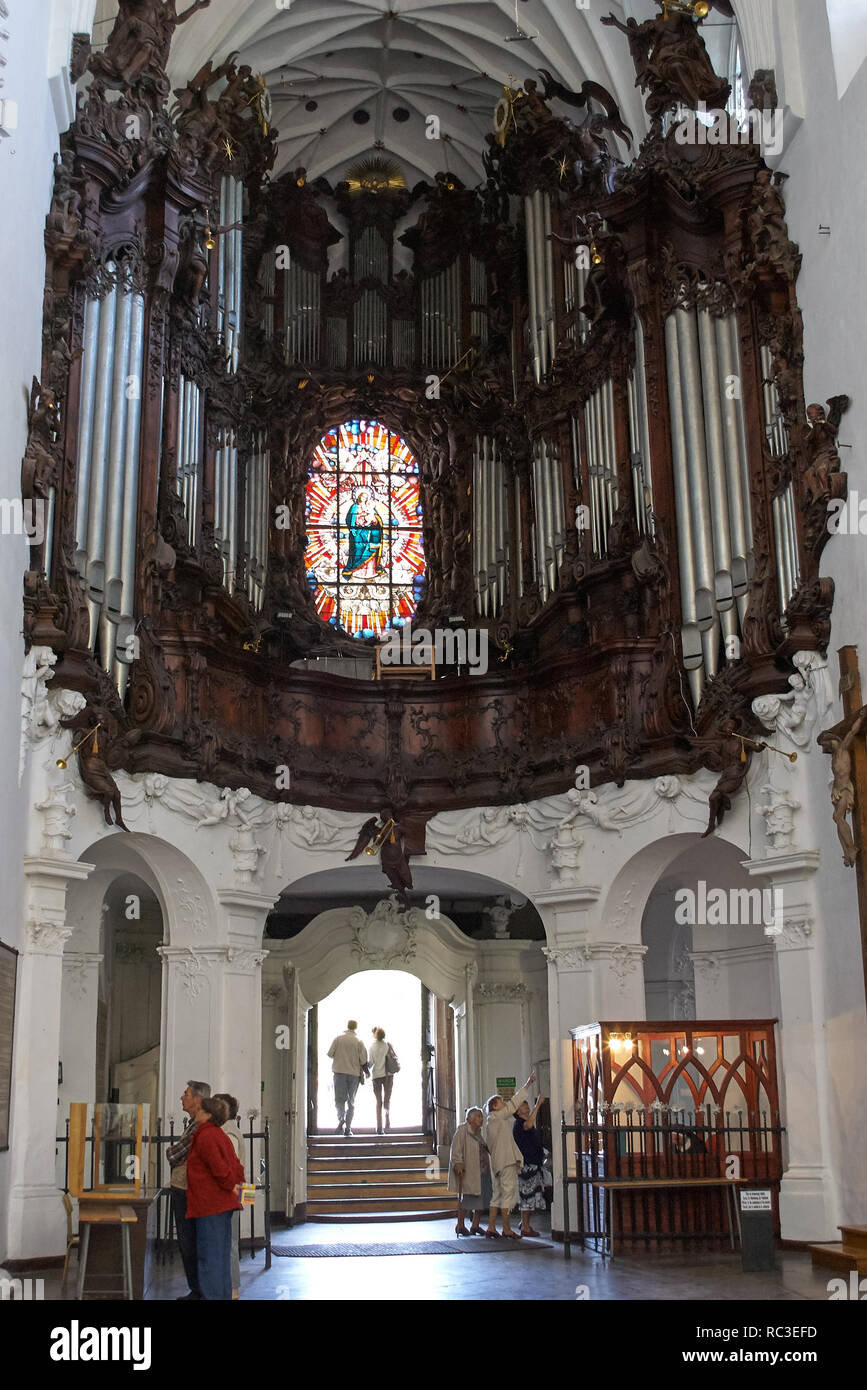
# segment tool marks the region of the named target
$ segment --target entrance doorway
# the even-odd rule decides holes
[[[395,1078],[390,1111],[392,1129],[422,1129],[424,1103],[423,1086],[422,986],[415,976],[392,970],[370,970],[351,976],[316,1006],[316,1027],[310,1029],[311,1048],[315,1048],[315,1068],[318,1080],[316,1110],[311,1116],[313,1132],[327,1131],[334,1126],[332,1064],[327,1052],[334,1038],[345,1030],[349,1019],[358,1021],[358,1038],[368,1047],[373,1037],[373,1027],[383,1028],[400,1061],[401,1069]],[[375,1131],[375,1105],[372,1083],[367,1079],[358,1089],[353,1129],[363,1131]]]

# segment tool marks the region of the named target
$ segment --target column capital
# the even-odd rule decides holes
[[[821,852],[814,850],[792,851],[781,854],[771,854],[767,859],[742,861],[742,867],[746,869],[750,877],[773,879],[778,883],[803,879],[815,874],[819,867],[821,860]]]
[[[37,916],[28,917],[25,922],[24,941],[24,954],[62,957],[66,943],[72,934],[73,927],[67,926],[64,915],[51,914],[48,910]]]

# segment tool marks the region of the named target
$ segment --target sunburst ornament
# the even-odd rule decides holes
[[[234,160],[235,150],[230,138],[226,138],[223,143],[223,149],[227,159],[230,163]]]
[[[396,191],[406,187],[405,177],[399,166],[393,161],[379,158],[369,158],[357,162],[346,171],[345,180],[351,194],[370,193],[377,194]]]
[[[505,85],[495,108],[493,118],[494,128],[499,144],[505,146],[506,138],[510,128],[517,130],[517,122],[514,112],[514,106],[523,94],[509,85]]]

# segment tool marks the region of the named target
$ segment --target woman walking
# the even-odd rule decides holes
[[[544,1151],[540,1134],[536,1126],[536,1119],[544,1098],[540,1096],[532,1110],[527,1100],[519,1104],[513,1126],[513,1137],[523,1156],[523,1165],[518,1175],[518,1202],[522,1224],[521,1233],[522,1237],[534,1237],[540,1234],[531,1227],[531,1212],[546,1210],[543,1173]]]
[[[376,1104],[376,1134],[383,1134],[383,1108],[385,1113],[385,1131],[390,1131],[390,1103],[394,1079],[393,1071],[389,1070],[390,1057],[394,1057],[393,1049],[386,1041],[385,1030],[376,1026],[373,1030],[374,1039],[369,1048],[368,1055]]]
[[[449,1190],[458,1194],[458,1218],[455,1230],[458,1236],[478,1235],[482,1214],[489,1209],[491,1201],[491,1178],[489,1153],[481,1133],[484,1117],[481,1108],[471,1106],[466,1112],[465,1122],[457,1127],[452,1143],[450,1153]],[[466,1212],[472,1212],[472,1224],[470,1230],[466,1229],[465,1216]]]
[[[244,1170],[229,1139],[222,1129],[229,1112],[225,1101],[213,1097],[202,1099],[202,1108],[210,1118],[196,1126],[187,1157],[187,1217],[196,1221],[198,1272],[202,1300],[232,1301],[231,1255],[232,1213],[242,1207],[239,1199],[240,1187],[244,1180]]]

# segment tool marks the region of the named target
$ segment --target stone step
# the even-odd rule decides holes
[[[415,1145],[388,1146],[380,1144],[365,1144],[349,1139],[307,1149],[309,1159],[329,1158],[343,1159],[348,1157],[359,1158],[389,1159],[393,1157],[402,1158],[414,1156],[424,1159],[430,1156],[433,1151],[430,1145],[421,1144]]]
[[[845,1250],[856,1255],[867,1255],[867,1227],[859,1226],[839,1226],[842,1236],[842,1244]]]
[[[415,1197],[435,1197],[448,1202],[449,1194],[445,1183],[380,1181],[373,1183],[334,1182],[307,1184],[308,1209],[311,1202],[332,1201],[336,1199],[368,1199],[393,1198],[403,1203]]]
[[[400,1183],[411,1182],[419,1183],[423,1181],[429,1183],[444,1180],[444,1175],[427,1177],[424,1167],[406,1167],[400,1166],[370,1167],[361,1169],[338,1166],[324,1171],[320,1169],[314,1170],[308,1169],[308,1185],[325,1185],[335,1182],[363,1185],[384,1181]]]
[[[844,1246],[842,1242],[823,1244],[814,1244],[808,1246],[813,1266],[831,1269],[843,1273],[854,1270],[861,1276],[867,1275],[867,1251],[853,1253]]]
[[[315,1219],[321,1215],[376,1214],[399,1211],[415,1214],[435,1210],[440,1213],[450,1214],[455,1211],[456,1203],[448,1204],[440,1194],[410,1197],[399,1196],[391,1197],[344,1197],[331,1200],[311,1199],[308,1193],[307,1212],[308,1219]],[[406,1219],[413,1219],[412,1215]]]
[[[326,1173],[338,1171],[350,1171],[361,1174],[377,1170],[394,1167],[398,1169],[417,1172],[425,1170],[429,1162],[434,1156],[430,1154],[407,1154],[363,1155],[342,1154],[338,1156],[319,1157],[309,1156],[308,1161],[308,1173]]]
[[[402,1209],[385,1212],[352,1212],[308,1214],[308,1223],[358,1225],[369,1223],[385,1223],[433,1221],[456,1217],[454,1206],[439,1210],[435,1209],[427,1211],[407,1211]]]

